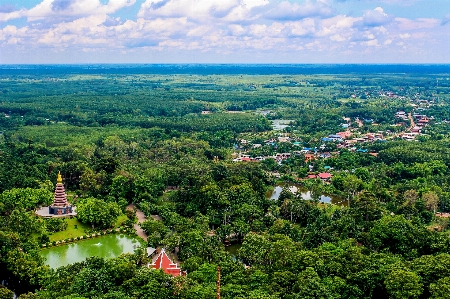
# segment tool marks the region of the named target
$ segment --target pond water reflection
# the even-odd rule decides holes
[[[40,255],[45,259],[45,264],[46,264],[55,269],[62,266],[82,261],[91,256],[96,256],[106,258],[113,258],[125,253],[133,253],[141,244],[135,239],[125,235],[120,235],[112,234],[76,242],[71,244],[44,249],[40,251]]]
[[[287,186],[292,193],[300,195],[301,198],[305,200],[313,200],[312,196],[311,191],[302,189],[297,186],[293,185],[289,186]],[[319,196],[319,201],[323,203],[328,203],[338,205],[346,205],[347,203],[340,198],[328,195],[323,195],[323,194]],[[274,189],[272,193],[268,196],[270,199],[277,200],[279,197],[283,188],[284,187],[279,185],[274,187]]]
[[[294,121],[292,120],[288,120],[278,119],[276,120],[272,120],[272,126],[273,130],[282,130],[288,127],[289,127],[290,123]]]

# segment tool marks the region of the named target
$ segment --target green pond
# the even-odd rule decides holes
[[[242,246],[242,244],[238,243],[234,244],[233,244],[229,246],[225,247],[225,250],[230,254],[235,257],[236,255],[237,257],[237,252]]]
[[[106,258],[113,258],[125,253],[133,253],[141,244],[135,239],[125,235],[112,234],[76,242],[71,244],[53,247],[41,250],[40,254],[45,260],[46,264],[55,269],[62,266],[82,261],[91,256],[96,256]]]

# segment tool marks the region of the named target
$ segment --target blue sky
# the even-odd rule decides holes
[[[0,64],[11,63],[248,63],[450,63],[450,0],[239,0],[0,0]]]

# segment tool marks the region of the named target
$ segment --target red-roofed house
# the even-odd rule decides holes
[[[320,173],[316,176],[319,178],[323,180],[327,180],[331,179],[332,175],[333,174],[327,173]]]
[[[337,135],[341,136],[342,139],[346,139],[350,137],[353,134],[349,131],[345,131],[343,132],[339,132],[335,135]]]
[[[305,159],[305,162],[308,162],[315,159],[315,156],[312,154],[306,154],[304,155]]]
[[[153,260],[153,264],[149,265],[155,269],[163,269],[164,272],[173,276],[180,276],[181,274],[181,269],[169,258],[164,249],[162,249],[159,255],[157,255]]]
[[[419,120],[417,125],[420,126],[424,126],[428,124],[429,123],[429,119],[427,117],[423,117],[425,118],[422,118]]]

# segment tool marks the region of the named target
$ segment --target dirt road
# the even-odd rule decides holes
[[[138,223],[134,224],[134,227],[138,236],[147,241],[147,236],[145,232],[140,226],[139,224],[144,222],[147,219],[145,215],[141,210],[137,209],[136,211],[136,215],[138,219]],[[135,206],[132,204],[131,204],[127,206],[127,210],[134,210]]]
[[[411,131],[416,125],[415,126],[414,118],[412,117],[411,113],[412,112],[408,113],[408,118],[410,121],[410,126],[407,131]]]

